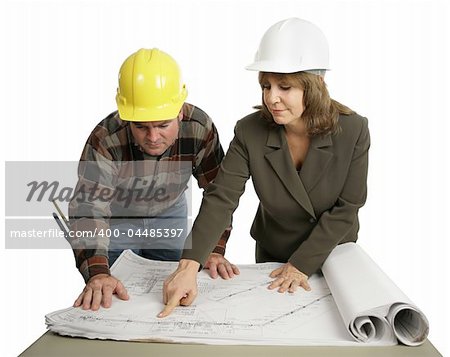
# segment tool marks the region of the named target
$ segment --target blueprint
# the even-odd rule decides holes
[[[163,309],[162,296],[162,285],[167,276],[176,269],[178,263],[153,261],[142,258],[130,251],[125,251],[118,259],[111,270],[112,274],[121,280],[127,289],[130,297],[129,301],[122,301],[114,297],[113,304],[109,309],[101,308],[96,312],[79,308],[69,308],[46,315],[46,323],[51,331],[64,335],[102,339],[205,343],[210,344],[305,345],[361,345],[395,345],[398,338],[389,324],[388,311],[382,306],[367,315],[355,314],[351,308],[343,307],[347,314],[343,316],[325,277],[318,274],[312,275],[309,280],[311,291],[299,290],[292,294],[266,289],[272,280],[268,274],[281,264],[269,263],[239,266],[241,274],[229,280],[211,279],[206,271],[199,272],[198,281],[198,297],[190,307],[177,307],[171,315],[162,319],[155,316]],[[403,305],[394,305],[401,311]],[[375,320],[372,315],[378,316]]]

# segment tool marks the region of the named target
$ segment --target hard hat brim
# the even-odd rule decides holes
[[[133,106],[121,105],[118,104],[118,110],[120,119],[125,121],[138,122],[144,122],[159,121],[175,119],[177,118],[187,96],[187,91],[185,88],[177,100],[167,104],[160,106],[152,108],[138,108]]]
[[[257,61],[250,64],[245,67],[246,70],[253,71],[265,72],[278,73],[294,73],[303,71],[314,70],[331,70],[326,66],[319,66],[322,68],[317,68],[318,66],[295,66],[278,63],[270,61]]]

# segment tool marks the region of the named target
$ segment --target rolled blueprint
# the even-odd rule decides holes
[[[362,342],[368,342],[397,340],[406,345],[414,346],[422,344],[427,338],[429,330],[429,324],[426,317],[363,250],[360,246],[354,243],[347,243],[336,247],[327,259],[322,268],[323,274],[328,284],[345,325],[353,338]]]

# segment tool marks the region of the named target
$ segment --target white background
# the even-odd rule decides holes
[[[367,202],[360,212],[361,226],[359,243],[397,284],[426,314],[431,324],[430,341],[445,355],[450,354],[448,264],[450,151],[448,144],[449,59],[449,7],[442,1],[210,1],[175,0],[171,1],[58,1],[1,1],[0,17],[1,56],[0,108],[2,120],[2,161],[25,160],[78,160],[86,138],[97,122],[116,108],[114,100],[119,66],[127,56],[141,47],[159,47],[175,57],[182,68],[189,91],[188,101],[196,104],[212,116],[219,130],[224,148],[228,148],[235,122],[261,101],[256,72],[246,72],[243,67],[252,61],[260,39],[265,30],[275,22],[293,16],[310,20],[321,28],[329,40],[332,70],[325,76],[331,95],[368,118],[372,137]],[[5,250],[3,242],[0,254],[2,324],[7,328],[0,339],[2,356],[17,355],[45,332],[44,314],[69,306],[84,286],[69,250]],[[253,263],[253,244],[248,232],[256,207],[256,199],[250,183],[233,220],[235,228],[228,249],[228,258],[236,263]],[[0,195],[4,201],[4,171]],[[198,206],[200,191],[194,199]]]

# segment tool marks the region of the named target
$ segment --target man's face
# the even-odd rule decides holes
[[[178,136],[179,126],[179,122],[183,115],[180,113],[179,117],[174,119],[161,121],[139,122],[131,122],[130,124],[132,134],[136,143],[140,146],[143,151],[149,155],[158,156],[162,154],[174,143]]]

